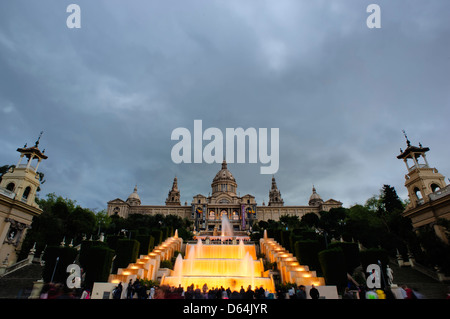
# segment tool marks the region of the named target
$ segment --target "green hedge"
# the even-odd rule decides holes
[[[300,264],[304,265],[308,265],[311,270],[320,270],[320,264],[318,258],[318,254],[321,249],[320,243],[316,240],[303,240],[295,242],[294,248],[295,255]]]
[[[53,282],[65,283],[69,274],[66,270],[67,270],[67,266],[74,263],[76,259],[78,253],[77,249],[68,247],[54,246],[48,246],[45,250],[43,258],[45,264],[42,275],[44,282],[50,282],[52,278],[53,272],[54,272]],[[57,258],[59,259],[57,263]]]
[[[374,248],[369,248],[371,249],[364,250],[360,252],[360,256],[361,264],[363,268],[363,272],[364,271],[366,270],[368,265],[371,264],[378,264],[378,261],[380,261],[383,267],[384,270],[388,264],[389,260],[388,252],[386,250],[382,249]]]
[[[140,244],[139,253],[139,255],[146,255],[151,251],[152,251],[154,244],[154,237],[149,235],[138,235],[136,238],[137,242],[138,240]]]
[[[280,243],[283,247],[289,251],[292,251],[291,247],[290,240],[291,231],[287,230],[280,230],[280,235],[281,241]]]
[[[113,273],[117,273],[117,268],[125,268],[131,263],[136,262],[138,256],[140,244],[137,240],[131,239],[120,239],[117,241],[116,258],[114,264]]]
[[[360,264],[360,259],[359,248],[357,244],[356,243],[348,242],[334,242],[329,245],[329,249],[336,248],[341,248],[344,254],[346,263],[346,269],[349,274],[352,274],[355,268],[357,268]]]
[[[86,265],[89,260],[89,259],[86,253],[87,253],[90,248],[95,246],[108,247],[107,243],[99,241],[94,241],[84,240],[86,241],[82,241],[80,250],[79,255],[79,259],[80,265],[83,269]]]
[[[92,246],[86,249],[85,253],[86,260],[84,268],[86,273],[85,282],[85,287],[92,287],[94,282],[107,282],[111,269],[113,258],[115,254],[114,250],[111,249],[102,245],[103,246]]]
[[[114,235],[110,235],[106,237],[106,242],[108,246],[108,247],[114,250],[117,250],[117,243],[120,239],[124,239],[125,238],[124,236]]]
[[[161,230],[152,230],[150,235],[154,237],[154,246],[157,246],[163,242],[163,231]]]
[[[347,282],[347,276],[345,256],[343,250],[340,248],[332,248],[319,252],[318,257],[322,269],[323,275],[325,279],[326,285],[336,285],[338,288],[338,290],[342,290],[346,286]]]

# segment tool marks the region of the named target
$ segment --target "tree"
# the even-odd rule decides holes
[[[382,189],[380,199],[383,205],[384,212],[388,214],[391,214],[395,212],[401,211],[405,210],[402,202],[398,196],[396,192],[395,188],[385,184]]]
[[[109,216],[108,215],[106,210],[101,210],[103,211],[96,212],[95,215],[95,228],[98,230],[97,235],[100,235],[101,232],[107,232],[107,231],[110,227],[112,223],[112,218]]]
[[[320,220],[318,215],[314,213],[310,212],[312,213],[308,213],[302,216],[301,221],[302,223],[308,227],[312,228],[316,228],[319,226],[319,222]]]
[[[300,220],[298,216],[282,215],[281,217],[280,215],[279,221],[285,230],[286,229],[291,229],[298,228],[300,225]]]
[[[338,238],[342,236],[344,230],[345,220],[347,214],[347,210],[341,207],[339,208],[333,208],[328,211],[323,211],[319,212],[320,216],[319,224],[319,228],[326,232],[332,238]]]
[[[2,176],[8,172],[10,168],[15,168],[15,165],[4,165],[0,167],[0,181],[2,180]]]
[[[66,222],[67,234],[66,236],[68,236],[71,238],[81,239],[82,234],[92,234],[95,232],[96,220],[95,214],[89,209],[82,208],[78,206],[75,210],[70,213]]]
[[[92,234],[91,224],[95,225],[95,218],[92,212],[77,205],[76,201],[58,196],[54,193],[50,193],[44,198],[35,200],[43,211],[41,215],[34,217],[31,227],[27,232],[19,257],[20,258],[26,258],[26,255],[35,242],[37,251],[43,250],[45,246],[53,245],[58,246],[64,237],[68,241],[74,240],[75,246],[81,240],[80,236],[84,233],[87,235]]]

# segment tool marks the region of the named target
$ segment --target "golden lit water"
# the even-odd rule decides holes
[[[202,288],[206,282],[208,288],[217,287],[229,288],[238,291],[242,286],[245,290],[249,285],[254,289],[262,286],[270,292],[275,292],[274,282],[268,271],[264,272],[263,261],[256,258],[256,250],[254,244],[246,245],[241,241],[238,245],[208,244],[204,244],[200,241],[196,244],[187,244],[185,258],[178,256],[171,274],[162,278],[161,285],[166,285],[178,287],[180,285],[185,289],[192,284],[196,287]]]

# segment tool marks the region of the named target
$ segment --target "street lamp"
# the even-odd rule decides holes
[[[50,282],[53,282],[54,277],[56,270],[59,260],[59,255],[56,259],[56,261],[52,275]]]

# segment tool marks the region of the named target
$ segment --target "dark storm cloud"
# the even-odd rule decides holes
[[[374,1],[132,1],[75,1],[82,8],[82,28],[72,31],[65,26],[67,1],[3,1],[0,5],[0,65],[1,163],[16,164],[16,147],[33,142],[41,130],[45,131],[41,144],[49,158],[41,167],[47,178],[41,193],[54,192],[76,200],[85,207],[104,209],[107,201],[119,197],[125,199],[137,184],[143,204],[163,204],[174,176],[178,177],[182,200],[190,203],[193,195],[200,193],[207,195],[219,164],[173,164],[169,154],[175,142],[170,140],[172,129],[184,126],[192,131],[194,119],[202,119],[203,127],[232,128],[280,128],[280,168],[275,177],[287,205],[307,204],[313,183],[324,199],[335,198],[347,205],[361,203],[379,191],[383,184],[392,184],[404,199],[404,164],[395,157],[405,144],[401,131],[405,129],[413,143],[431,147],[429,161],[446,176],[450,175],[447,144],[449,108],[449,26],[447,15],[450,5],[445,1],[376,1],[382,9],[382,29],[372,31],[366,27],[366,6]],[[229,164],[238,184],[238,192],[254,194],[258,203],[267,202],[272,176],[259,174],[259,164]]]

